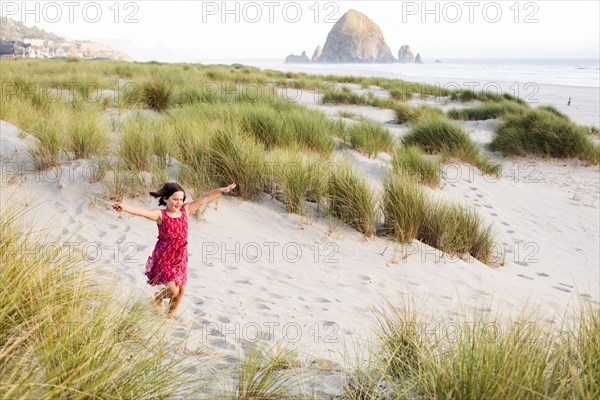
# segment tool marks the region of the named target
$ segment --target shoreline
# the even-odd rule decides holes
[[[589,125],[600,127],[600,87],[538,83],[527,80],[501,80],[458,78],[439,76],[403,76],[397,73],[389,71],[365,70],[358,69],[352,70],[344,68],[354,64],[320,64],[316,65],[284,64],[274,64],[261,61],[244,60],[239,63],[264,70],[274,70],[282,72],[304,73],[322,76],[326,75],[396,79],[404,81],[409,85],[437,85],[448,88],[482,90],[486,90],[511,94],[521,98],[532,107],[543,105],[551,105],[566,114],[578,124]],[[359,68],[364,64],[355,64]]]

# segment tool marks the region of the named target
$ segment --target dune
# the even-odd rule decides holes
[[[468,164],[450,163],[445,168],[441,188],[429,191],[433,196],[475,208],[487,223],[493,224],[503,265],[492,268],[472,259],[456,259],[417,241],[403,246],[381,237],[367,239],[347,225],[321,217],[304,217],[285,213],[285,206],[265,194],[260,202],[250,203],[226,195],[210,205],[199,218],[189,217],[189,279],[183,303],[172,324],[173,338],[187,337],[187,349],[202,349],[215,355],[212,368],[234,366],[249,344],[261,337],[298,348],[306,364],[323,359],[342,365],[356,343],[363,344],[374,340],[372,308],[385,300],[415,299],[430,313],[461,316],[471,311],[519,313],[525,306],[534,308],[551,321],[582,299],[600,304],[600,183],[598,167],[587,167],[577,160],[497,159],[504,166],[501,178],[490,178]],[[112,211],[100,184],[88,182],[89,160],[76,160],[52,171],[34,172],[27,151],[27,139],[19,139],[18,128],[1,120],[2,205],[21,209],[36,229],[47,229],[52,240],[74,242],[73,251],[87,259],[97,273],[96,279],[150,297],[153,291],[145,282],[144,265],[156,241],[157,227],[145,219]],[[335,155],[350,160],[367,176],[373,189],[380,189],[381,167],[389,162],[389,156],[380,155],[373,160],[349,149]],[[394,117],[389,112],[368,107],[319,105],[312,97],[302,101],[335,117],[339,111],[354,112],[385,124]],[[473,139],[481,146],[490,140],[495,121],[463,123]],[[333,367],[319,390],[333,395],[340,388]],[[148,208],[157,206],[148,195],[125,201]],[[406,129],[396,126],[392,132],[400,137]]]

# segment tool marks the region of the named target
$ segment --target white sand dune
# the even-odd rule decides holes
[[[498,180],[482,176],[479,171],[465,164],[448,164],[441,189],[431,191],[431,195],[476,208],[485,221],[494,225],[499,252],[506,250],[505,265],[494,269],[475,260],[455,260],[417,241],[404,247],[382,238],[364,239],[360,233],[338,222],[320,218],[309,218],[285,213],[284,206],[266,195],[256,204],[225,196],[208,207],[200,219],[189,218],[189,278],[186,293],[175,323],[175,336],[189,335],[188,348],[205,348],[227,366],[243,353],[243,345],[264,333],[298,348],[310,359],[326,358],[341,363],[345,349],[372,339],[374,324],[371,308],[385,299],[392,301],[411,298],[423,303],[424,309],[436,314],[459,315],[469,310],[519,312],[525,305],[538,308],[549,320],[583,299],[600,302],[600,177],[598,167],[586,167],[576,161],[550,161],[535,159],[504,159],[504,173]],[[29,156],[15,126],[0,120],[2,161],[2,205],[20,209],[38,227],[48,228],[51,237],[76,243],[74,249],[89,258],[100,279],[113,282],[127,291],[154,292],[145,282],[144,264],[156,241],[157,227],[143,218],[118,214],[96,198],[104,198],[102,185],[87,182],[86,162],[81,160],[60,167],[61,180],[52,173],[29,172],[22,174]],[[352,160],[368,178],[375,190],[389,156],[370,160],[354,151],[345,151],[337,155]],[[358,106],[322,106],[310,104],[336,115],[338,110],[348,110],[382,122],[390,121],[389,112]],[[494,121],[464,124],[479,144],[489,142]],[[150,208],[157,206],[147,197],[127,201]]]

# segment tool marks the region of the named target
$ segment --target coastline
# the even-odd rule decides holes
[[[504,158],[494,153],[494,160],[503,164],[504,170],[498,179],[483,175],[478,169],[454,159],[445,164],[440,186],[426,191],[431,197],[474,209],[484,222],[493,226],[496,254],[503,263],[493,268],[470,257],[453,257],[416,240],[402,245],[380,235],[367,238],[348,225],[324,215],[298,215],[287,212],[284,204],[265,192],[255,201],[243,201],[236,197],[224,197],[207,207],[198,218],[189,218],[189,280],[182,306],[173,321],[158,322],[168,328],[170,344],[182,344],[181,354],[191,354],[190,368],[182,372],[191,376],[214,372],[215,379],[231,380],[254,343],[262,337],[271,344],[282,344],[299,350],[298,358],[307,371],[320,363],[333,367],[323,373],[326,383],[313,390],[324,398],[333,398],[342,391],[342,371],[357,353],[377,343],[373,310],[387,301],[393,304],[414,303],[423,314],[446,318],[447,326],[438,326],[433,333],[446,340],[452,335],[450,328],[477,316],[494,318],[499,327],[508,318],[528,313],[560,330],[563,318],[581,304],[600,304],[600,210],[600,190],[599,169],[576,160],[529,158]],[[156,239],[156,225],[133,216],[116,214],[109,204],[103,182],[89,181],[89,168],[94,160],[69,160],[50,171],[20,170],[20,166],[32,163],[28,140],[15,125],[0,120],[2,136],[0,151],[4,166],[1,187],[8,200],[2,206],[29,210],[28,220],[35,229],[47,229],[54,244],[65,240],[78,244],[69,248],[94,270],[94,283],[116,288],[121,292],[150,298],[155,289],[148,286],[143,273],[146,259]],[[306,92],[298,102],[351,125],[365,117],[388,128],[399,138],[411,127],[395,123],[392,110],[361,105],[321,104]],[[545,85],[539,87],[540,104],[549,104],[548,100],[562,101],[567,94],[574,100],[565,112],[579,123],[587,122],[597,88],[577,88],[566,94],[565,86]],[[332,161],[347,160],[366,178],[373,192],[378,192],[384,172],[390,168],[390,154],[382,152],[372,158],[346,147],[335,150]],[[499,121],[458,121],[478,145],[488,144]],[[156,202],[145,193],[126,201],[144,208],[156,208]],[[114,114],[114,127],[119,127],[131,113]],[[415,95],[409,104],[415,105],[422,100]],[[348,84],[355,91],[365,91],[358,85]],[[49,256],[42,246],[39,257]],[[189,192],[190,200],[200,193]]]
[[[401,73],[385,70],[387,64],[286,64],[274,62],[270,60],[240,60],[236,62],[265,70],[272,69],[277,71],[326,75],[367,77],[394,79],[401,79],[411,86],[425,84],[451,88],[481,90],[508,93],[521,98],[532,107],[543,105],[550,105],[565,113],[578,124],[600,127],[600,87],[562,84],[539,83],[531,79],[498,80],[455,77],[450,77],[442,75],[431,76],[421,75],[405,75]],[[236,63],[232,60],[213,60],[206,63]],[[567,105],[570,98],[572,103]]]

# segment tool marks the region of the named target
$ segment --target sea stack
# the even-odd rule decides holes
[[[411,49],[408,45],[402,45],[398,52],[398,62],[403,63],[410,63],[414,62],[415,57]]]
[[[392,54],[390,49],[385,40],[382,32],[378,25],[364,14],[352,9],[351,9],[338,20],[329,33],[321,55],[314,61],[321,63],[392,63],[396,61]]]

